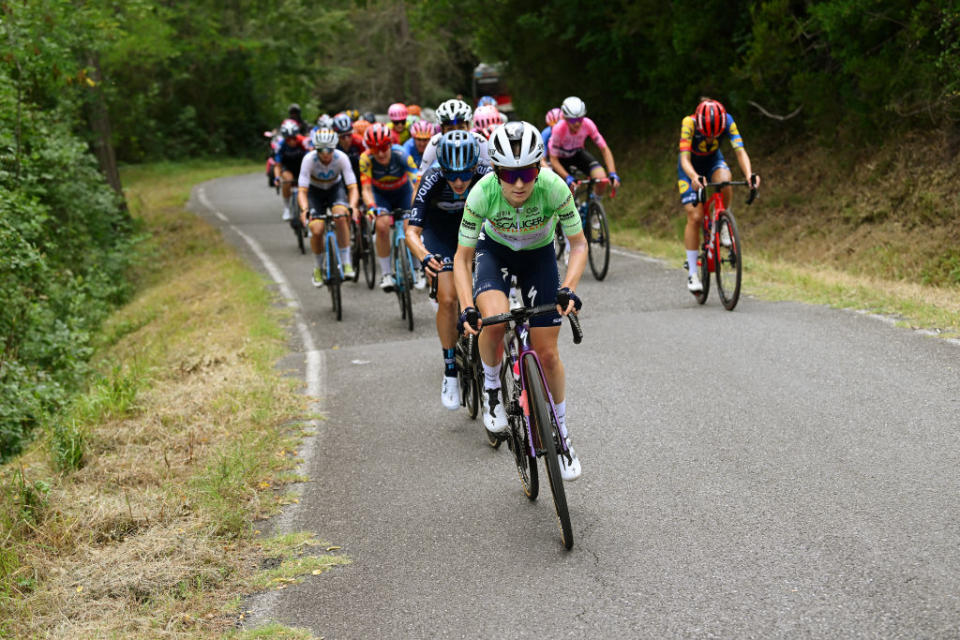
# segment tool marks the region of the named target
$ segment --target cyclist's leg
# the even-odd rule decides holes
[[[312,251],[315,255],[323,254],[324,249],[324,240],[323,236],[324,232],[324,220],[318,217],[310,217],[308,223],[311,234],[310,242]],[[315,211],[317,216],[322,216],[326,210],[329,198],[326,190],[311,185],[308,190],[308,202],[310,209]]]
[[[292,172],[285,167],[282,167],[281,172],[281,193],[283,201],[283,220],[290,220],[291,214],[289,207],[289,202],[293,183],[294,185],[294,177]]]
[[[700,231],[703,219],[703,206],[698,202],[696,185],[691,182],[678,161],[678,188],[682,204],[687,220],[684,232],[684,243],[687,259],[689,276],[699,280],[699,275],[697,271],[697,262],[700,245]]]
[[[350,235],[348,215],[349,215],[349,210],[345,186],[344,187],[342,180],[332,189],[334,192],[332,198],[333,202],[332,211],[334,215],[341,215],[335,221],[336,234],[340,261],[345,271],[352,273],[352,258],[350,250]]]
[[[718,182],[729,181],[733,178],[731,172],[721,152],[718,150],[715,155],[715,159],[709,173],[711,182]],[[725,209],[729,209],[732,195],[732,187],[728,186],[721,189],[721,194]]]
[[[606,179],[607,175],[601,163],[594,158],[589,152],[584,149],[580,149],[574,157],[577,161],[577,165],[584,174],[598,180]],[[603,195],[606,191],[608,185],[605,183],[599,183],[594,185],[594,192],[598,195]]]
[[[392,280],[393,272],[393,266],[390,257],[391,246],[390,245],[391,231],[394,221],[392,215],[378,215],[375,222],[375,238],[376,252],[381,271],[385,280],[388,275]],[[391,209],[391,203],[387,195],[383,192],[374,187],[373,192],[377,207],[389,210]]]
[[[525,306],[530,307],[555,302],[559,283],[559,275],[551,244],[539,249],[523,252],[523,262],[516,264],[517,285],[519,289]],[[564,398],[564,369],[559,357],[557,341],[562,320],[558,313],[534,317],[530,321],[530,330],[531,345],[536,351],[543,367],[547,382],[555,401],[560,403]]]

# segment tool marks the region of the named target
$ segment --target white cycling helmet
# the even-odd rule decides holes
[[[338,135],[333,129],[315,129],[312,134],[312,140],[314,147],[318,150],[325,148],[336,148],[338,144]]]
[[[468,123],[472,117],[472,109],[466,102],[456,99],[450,99],[440,104],[436,111],[436,115],[442,124],[446,125]]]
[[[534,125],[524,121],[513,121],[495,128],[489,139],[488,150],[491,164],[495,166],[512,169],[525,167],[538,163],[544,155],[544,144],[540,133]]]
[[[561,108],[562,115],[566,118],[580,118],[586,116],[587,110],[584,102],[579,98],[575,96],[569,96],[563,102]]]

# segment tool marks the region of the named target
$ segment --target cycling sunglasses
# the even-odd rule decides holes
[[[534,166],[518,169],[507,169],[501,168],[496,170],[499,179],[509,184],[514,184],[518,179],[525,183],[533,182],[538,177],[540,166]]]
[[[583,117],[567,117],[565,119],[568,124],[574,125],[579,124],[583,121]]]
[[[451,171],[444,171],[443,176],[445,179],[451,182],[458,180],[465,182],[471,180],[474,174],[474,170],[472,169],[457,172]]]
[[[402,120],[392,120],[393,124],[396,126],[405,126],[407,121],[404,119],[400,119]]]
[[[335,147],[323,147],[318,149],[319,152],[324,153],[332,153],[335,149]]]

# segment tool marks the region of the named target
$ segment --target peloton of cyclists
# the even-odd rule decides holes
[[[477,181],[492,170],[488,165],[479,163],[479,142],[469,132],[453,130],[443,135],[439,146],[438,165],[428,169],[423,175],[412,206],[406,237],[409,248],[430,276],[438,278],[436,326],[443,353],[444,369],[441,393],[442,405],[453,411],[460,406],[459,388],[454,357],[454,347],[458,336],[457,321],[458,317],[457,298],[452,270],[464,205],[470,190]]]
[[[564,368],[559,356],[557,341],[562,315],[570,313],[580,303],[575,291],[587,261],[587,244],[571,192],[561,177],[552,171],[541,171],[540,161],[544,152],[542,139],[536,127],[524,121],[512,121],[498,128],[489,141],[490,160],[495,172],[482,177],[470,192],[464,210],[454,262],[454,274],[458,299],[463,310],[459,322],[465,332],[477,333],[481,317],[507,312],[510,275],[516,276],[524,305],[533,306],[556,301],[559,290],[570,296],[568,306],[555,314],[531,319],[530,339],[542,363],[555,404],[561,431],[567,438]],[[495,433],[504,431],[508,425],[501,398],[499,373],[503,347],[504,325],[495,325],[480,331],[478,344],[484,372],[483,415],[486,428]],[[561,224],[570,247],[569,265],[561,286],[553,245],[556,224]],[[560,456],[562,477],[566,480],[577,479],[581,470],[580,462],[571,447],[572,462]]]
[[[335,222],[337,241],[345,279],[355,275],[351,260],[349,237],[349,228],[346,216],[351,211],[356,211],[359,200],[356,178],[346,154],[337,148],[338,136],[332,129],[320,129],[312,133],[314,148],[304,159],[298,182],[299,191],[298,196],[302,220],[305,226],[309,224],[311,235],[311,248],[316,265],[313,271],[312,284],[316,287],[323,286],[322,267],[324,260],[324,216],[328,208],[338,217]]]
[[[731,181],[731,172],[719,147],[720,137],[728,139],[736,155],[739,166],[745,176],[749,176],[750,185],[755,188],[760,185],[760,177],[752,172],[751,163],[734,119],[718,101],[703,96],[697,106],[694,113],[683,118],[681,126],[678,165],[678,187],[687,219],[684,235],[688,269],[688,290],[694,294],[704,290],[697,269],[701,228],[703,223],[704,208],[698,199],[698,189],[709,182]],[[724,204],[729,208],[732,188],[728,186],[721,191]]]

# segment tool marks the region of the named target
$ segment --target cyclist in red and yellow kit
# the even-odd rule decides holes
[[[742,139],[732,116],[726,112],[722,104],[710,98],[702,98],[693,114],[685,117],[682,122],[679,146],[678,175],[678,187],[687,217],[684,239],[687,257],[688,273],[688,290],[694,293],[703,291],[697,268],[700,239],[700,230],[703,224],[704,209],[698,200],[697,190],[708,182],[721,182],[731,180],[731,172],[719,148],[719,139],[726,136],[734,150],[739,166],[754,188],[760,185],[760,177],[752,172],[750,159],[745,150]],[[732,188],[728,186],[721,191],[725,206],[729,208]]]

